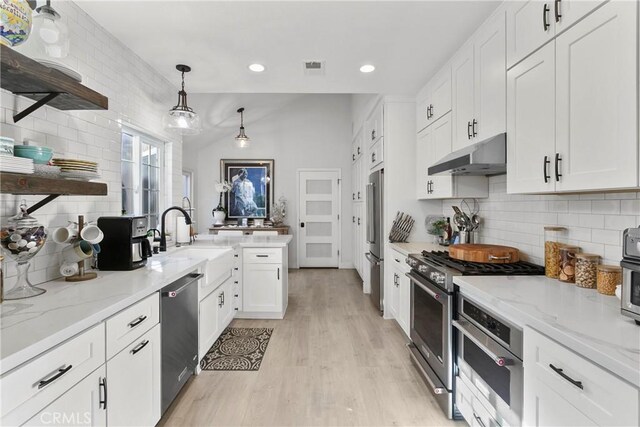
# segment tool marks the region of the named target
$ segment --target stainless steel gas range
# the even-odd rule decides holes
[[[462,417],[455,404],[456,344],[456,330],[452,325],[457,316],[455,287],[453,281],[456,276],[467,275],[537,275],[544,274],[544,267],[522,261],[508,264],[487,264],[460,261],[450,258],[448,252],[442,251],[424,252],[420,254],[410,254],[406,262],[412,267],[411,272],[407,274],[411,281],[411,318],[410,337],[412,342],[409,346],[412,361],[433,393],[437,402],[450,419]]]

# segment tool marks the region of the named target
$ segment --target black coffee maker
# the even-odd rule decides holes
[[[100,217],[97,222],[97,226],[103,231],[104,238],[100,244],[101,250],[97,259],[97,266],[99,270],[112,271],[132,270],[145,266],[148,258],[152,256],[150,243],[146,236],[148,228],[148,218],[145,216],[120,216],[118,217]]]

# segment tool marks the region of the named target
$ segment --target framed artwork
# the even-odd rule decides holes
[[[221,159],[221,179],[229,183],[232,187],[226,194],[227,218],[263,218],[268,219],[273,198],[273,160],[249,160]]]

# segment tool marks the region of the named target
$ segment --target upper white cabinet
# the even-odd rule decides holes
[[[505,46],[505,15],[502,10],[490,18],[456,55],[452,61],[452,79],[453,147],[454,151],[497,134],[505,132],[506,126],[506,69]]]
[[[507,65],[511,67],[575,23],[607,0],[552,0],[543,2],[539,0],[530,0],[528,1],[516,1],[508,2],[507,11]]]
[[[523,425],[530,426],[553,426],[638,425],[640,412],[639,407],[639,390],[630,384],[622,380],[558,343],[530,328],[524,328],[524,376]]]
[[[361,128],[357,133],[352,143],[352,161],[355,162],[360,158],[364,151],[364,145],[362,144],[363,140],[363,133]]]
[[[637,2],[610,1],[508,71],[508,139],[507,192],[514,193],[597,190],[636,187],[638,183],[638,148],[637,67],[638,49],[637,26]]]
[[[417,107],[416,126],[418,132],[433,123],[451,110],[452,101],[451,72],[451,65],[447,64],[438,72],[420,92],[417,98]]]
[[[368,118],[365,123],[364,138],[370,146],[377,142],[381,138],[383,137],[384,119],[384,112],[383,114],[384,107],[383,103],[379,103]]]

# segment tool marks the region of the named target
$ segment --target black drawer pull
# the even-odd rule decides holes
[[[107,410],[107,382],[106,378],[100,378],[99,383],[100,391],[99,406],[103,409]]]
[[[550,25],[548,22],[548,13],[550,10],[547,4],[545,3],[543,7],[543,30],[546,32],[550,26]]]
[[[548,173],[548,167],[550,163],[548,156],[544,156],[543,166],[543,170],[544,182],[547,183],[549,182],[550,176]]]
[[[52,377],[51,378],[39,381],[38,385],[38,389],[41,389],[45,387],[61,377],[67,373],[72,367],[72,365],[71,365],[66,366],[66,367],[58,369],[58,372]]]
[[[562,160],[559,153],[556,153],[555,158],[555,174],[556,182],[559,182],[561,177],[563,176],[560,172],[560,163]]]
[[[142,316],[141,316],[136,319],[128,324],[128,325],[130,328],[134,328],[143,322],[148,318],[146,317],[148,316],[144,315]]]
[[[149,340],[145,340],[133,349],[131,350],[131,354],[134,355],[140,351],[145,347],[146,347],[149,342]]]
[[[562,15],[560,12],[560,4],[561,0],[555,0],[554,4],[555,18],[556,22],[560,22],[560,17],[561,19]]]
[[[553,364],[549,364],[549,367],[563,378],[582,390],[584,389],[582,382],[580,381],[575,380],[570,377],[563,372],[563,369],[555,367]]]
[[[256,257],[261,258],[268,258],[269,256],[270,255],[258,254],[257,253]]]

